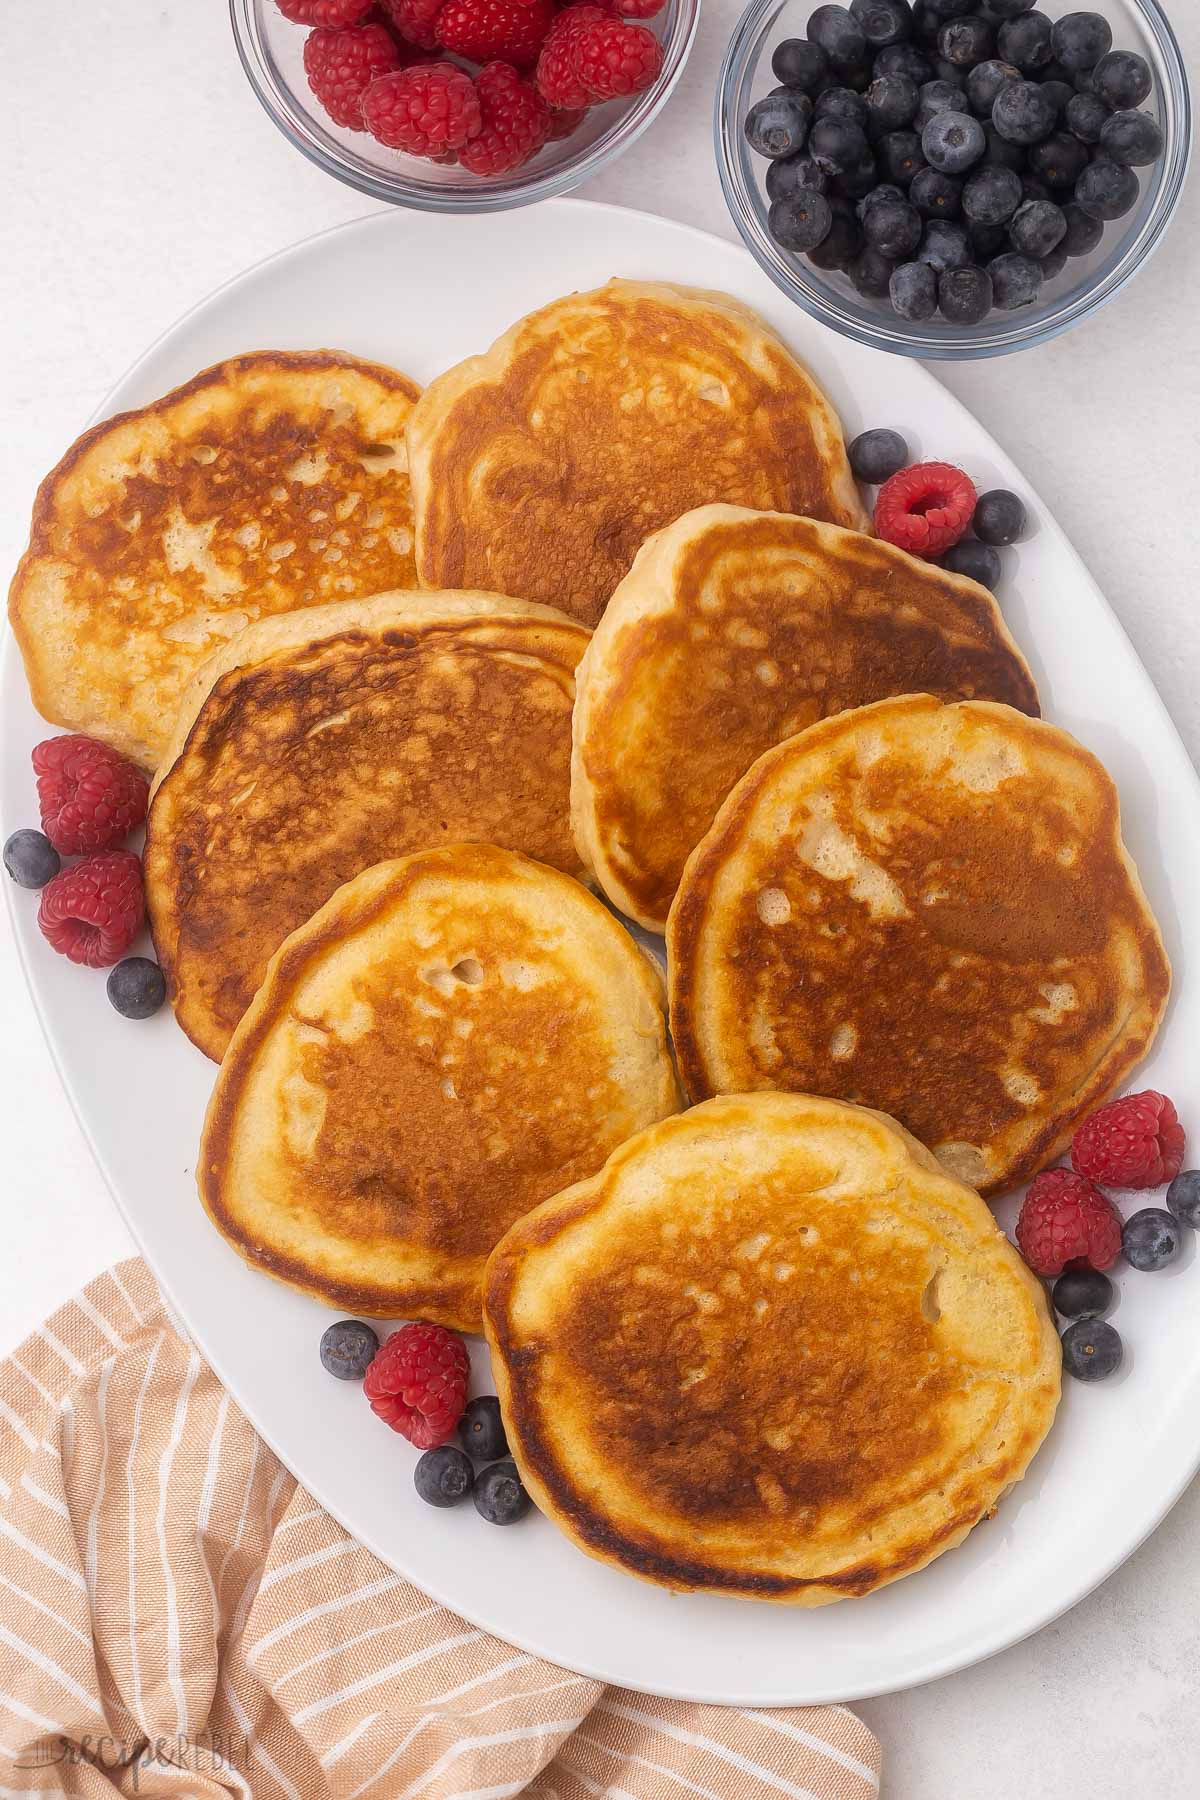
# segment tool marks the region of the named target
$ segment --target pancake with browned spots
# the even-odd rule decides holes
[[[870,526],[847,462],[840,424],[826,396],[778,336],[743,303],[723,295],[658,283],[615,280],[598,290],[561,299],[518,322],[484,355],[474,357],[432,382],[413,413],[408,438],[417,526],[417,568],[423,585],[487,587],[543,600],[593,626],[646,536],[686,511],[712,500],[801,513],[864,530]]]
[[[930,696],[906,696],[841,714],[765,753],[732,792],[685,868],[667,929],[672,1028],[685,1086],[692,1097],[769,1088],[818,1093],[880,1107],[896,1117],[956,1174],[987,1194],[1013,1186],[1053,1160],[1085,1116],[1119,1087],[1153,1040],[1167,1003],[1171,975],[1160,933],[1120,834],[1118,793],[1099,761],[1061,730],[989,701],[942,704]]]
[[[516,1218],[564,1186],[594,1172],[625,1137],[676,1110],[678,1095],[667,1039],[662,975],[603,904],[570,877],[511,852],[478,844],[447,847],[376,865],[346,885],[281,947],[222,1064],[209,1110],[199,1162],[200,1194],[216,1225],[249,1262],[335,1306],[384,1317],[415,1316],[466,1330],[479,1329],[483,1267],[493,1246]]]
[[[717,1099],[645,1130],[615,1152],[602,1170],[520,1220],[499,1244],[487,1267],[484,1320],[510,1446],[536,1503],[585,1552],[658,1584],[810,1606],[865,1594],[920,1568],[961,1541],[1023,1474],[1051,1425],[1059,1393],[1059,1344],[1043,1290],[978,1198],[885,1115],[805,1095],[758,1094]]]
[[[990,592],[875,538],[794,516],[716,505],[692,511],[650,539],[617,589],[580,664],[574,731],[572,814],[580,853],[613,903],[648,929],[662,931],[687,856],[703,836],[728,791],[763,751],[825,716],[891,695],[926,691],[947,699],[992,698],[1036,715],[1037,689]]]
[[[435,845],[467,840],[495,842],[577,875],[581,869],[569,826],[569,755],[575,667],[589,639],[584,627],[549,608],[488,594],[399,592],[281,616],[250,627],[195,674],[150,805],[145,862],[147,899],[154,937],[179,1022],[200,1048],[218,1061],[280,943],[343,883],[377,861]]]
[[[185,684],[199,663],[250,622],[267,615],[415,584],[412,508],[403,431],[419,390],[405,375],[337,352],[262,351],[220,363],[147,407],[107,420],[85,433],[43,482],[35,503],[29,545],[12,585],[9,610],[37,709],[50,721],[104,740],[149,769],[158,766]]]

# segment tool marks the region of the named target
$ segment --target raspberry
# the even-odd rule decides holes
[[[538,58],[535,80],[539,92],[552,108],[560,110],[585,109],[594,102],[574,66],[574,47],[578,37],[586,27],[606,19],[604,8],[595,4],[577,4],[563,11],[550,28]]]
[[[529,160],[546,142],[550,127],[550,110],[534,87],[505,62],[491,62],[479,72],[475,83],[483,118],[482,130],[459,152],[461,165],[476,175],[489,176],[506,173]]]
[[[1122,1248],[1122,1223],[1111,1202],[1085,1178],[1065,1168],[1053,1168],[1038,1175],[1028,1188],[1017,1223],[1016,1238],[1022,1255],[1036,1274],[1055,1277],[1066,1267],[1088,1266],[1103,1271],[1115,1262]]]
[[[48,739],[37,745],[32,754],[43,831],[60,854],[73,855],[112,849],[146,818],[149,782],[140,770],[108,746],[82,735],[72,734]]]
[[[615,15],[628,20],[643,20],[655,16],[662,10],[665,0],[607,0],[608,9]]]
[[[362,1387],[376,1415],[420,1449],[426,1450],[445,1442],[453,1433],[465,1409],[469,1371],[468,1354],[460,1337],[442,1326],[411,1322],[392,1333],[378,1350],[366,1372]]]
[[[430,50],[437,47],[435,22],[444,0],[378,0],[381,8],[403,39],[423,49]]]
[[[1183,1164],[1186,1136],[1171,1100],[1151,1089],[1111,1101],[1088,1118],[1075,1132],[1070,1155],[1074,1170],[1090,1180],[1123,1188],[1151,1188],[1173,1180]]]
[[[352,25],[363,19],[371,10],[374,0],[275,0],[280,12],[291,22],[308,26],[337,28]]]
[[[881,538],[921,557],[934,558],[961,540],[970,525],[977,497],[973,484],[961,470],[949,464],[932,462],[913,465],[894,474],[881,487],[876,502],[874,518],[876,532]]]
[[[363,132],[362,95],[373,78],[401,67],[401,56],[395,40],[382,24],[369,24],[358,28],[320,28],[311,32],[305,42],[303,59],[311,90],[335,124]]]
[[[479,99],[469,75],[450,62],[436,60],[381,76],[371,83],[363,95],[363,116],[368,130],[387,146],[430,158],[458,150],[482,129],[482,117]]]
[[[499,59],[520,68],[532,66],[556,15],[554,0],[447,0],[437,15],[436,28],[439,46],[472,61],[485,64]]]
[[[51,946],[74,962],[95,968],[107,967],[122,960],[140,931],[144,917],[144,901],[140,858],[129,851],[119,851],[90,857],[60,872],[43,888],[37,923]]]
[[[600,102],[637,93],[649,86],[661,71],[663,59],[662,46],[652,32],[642,26],[627,24],[613,17],[599,22],[588,23],[572,38],[572,66],[592,99]]]

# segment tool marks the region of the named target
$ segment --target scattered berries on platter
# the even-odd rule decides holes
[[[374,23],[355,28],[320,28],[310,33],[305,42],[303,57],[305,71],[313,93],[334,123],[352,130],[365,131],[362,103],[365,90],[375,78],[397,69],[421,54],[417,52],[403,58],[396,39],[383,25]]]
[[[465,1450],[478,1461],[488,1462],[509,1456],[509,1447],[497,1396],[484,1396],[469,1401],[458,1428],[459,1440]]]
[[[875,428],[860,433],[849,445],[848,453],[851,469],[860,481],[870,484],[881,484],[906,466],[909,455],[908,446],[901,434],[891,429]]]
[[[42,832],[27,828],[12,833],[4,844],[3,857],[5,869],[13,881],[23,888],[34,890],[43,888],[61,869],[61,858],[47,836]]]
[[[135,941],[144,921],[144,896],[140,858],[128,851],[117,851],[87,857],[63,869],[43,887],[37,922],[50,946],[74,962],[94,968],[107,967],[120,961]]]
[[[60,855],[77,855],[116,848],[146,817],[149,783],[141,770],[109,747],[83,735],[71,734],[50,738],[37,745],[32,754],[43,831]]]
[[[1052,1295],[1055,1308],[1063,1316],[1073,1318],[1096,1318],[1106,1312],[1112,1303],[1114,1291],[1112,1282],[1106,1274],[1091,1268],[1067,1268],[1054,1284]]]
[[[1166,1196],[1166,1207],[1181,1223],[1193,1229],[1200,1229],[1200,1170],[1186,1170],[1176,1175],[1169,1185]]]
[[[469,1370],[467,1351],[460,1336],[442,1326],[414,1322],[401,1327],[384,1341],[366,1372],[363,1389],[376,1415],[420,1449],[428,1449],[443,1444],[452,1436],[465,1408]]]
[[[963,539],[947,551],[941,560],[942,566],[952,573],[964,576],[994,592],[1001,578],[1002,564],[997,550],[982,542],[972,539]]]
[[[1114,1327],[1100,1318],[1089,1317],[1076,1320],[1062,1335],[1063,1368],[1066,1373],[1081,1381],[1092,1382],[1108,1378],[1120,1368],[1123,1357],[1122,1340]]]
[[[974,486],[963,471],[947,463],[929,462],[910,466],[894,474],[881,488],[875,507],[875,529],[881,538],[919,556],[936,557],[963,538],[971,522],[976,498]]]
[[[342,1381],[362,1381],[379,1348],[378,1336],[371,1326],[360,1320],[345,1319],[335,1322],[326,1328],[320,1342],[320,1359],[327,1372]]]
[[[1149,1206],[1133,1214],[1125,1223],[1122,1236],[1122,1245],[1126,1259],[1133,1268],[1143,1272],[1155,1272],[1173,1261],[1179,1252],[1181,1241],[1181,1224],[1168,1210]]]
[[[514,1462],[507,1460],[491,1464],[476,1478],[473,1495],[476,1510],[489,1523],[506,1526],[517,1522],[527,1514],[532,1503]]]
[[[475,1485],[475,1473],[470,1459],[456,1446],[445,1444],[428,1450],[421,1457],[414,1468],[414,1484],[421,1499],[439,1508],[448,1508],[458,1505],[471,1493]]]
[[[128,957],[117,963],[110,971],[106,985],[107,995],[115,1010],[123,1017],[134,1020],[148,1018],[160,1010],[166,998],[166,980],[160,965],[146,957]]]
[[[1053,1167],[1036,1176],[1026,1193],[1016,1227],[1017,1244],[1028,1265],[1037,1273],[1046,1277],[1058,1276],[1068,1264],[1083,1264],[1102,1271],[1112,1266],[1122,1250],[1121,1221],[1110,1200],[1086,1179],[1071,1170]]]
[[[1071,1146],[1072,1168],[1092,1181],[1120,1188],[1150,1188],[1172,1181],[1182,1167],[1185,1145],[1185,1131],[1170,1100],[1151,1089],[1111,1101],[1089,1117],[1076,1131]]]
[[[1003,489],[985,491],[978,497],[972,523],[975,536],[986,545],[997,547],[1008,545],[1020,538],[1025,529],[1027,517],[1025,506],[1016,494]]]

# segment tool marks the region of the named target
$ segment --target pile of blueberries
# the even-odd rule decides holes
[[[807,36],[779,43],[771,61],[779,86],[749,109],[744,128],[750,147],[771,160],[766,177],[770,232],[778,244],[825,271],[843,270],[861,295],[889,300],[899,317],[918,323],[940,314],[957,325],[978,324],[994,308],[1009,311],[1032,303],[1070,257],[1086,255],[1100,242],[1105,223],[1127,214],[1139,195],[1137,168],[1155,163],[1164,145],[1156,119],[1138,109],[1152,90],[1152,74],[1144,57],[1112,48],[1111,26],[1098,12],[1075,11],[1053,22],[1028,0],[850,0],[849,6],[820,4],[808,21]]]

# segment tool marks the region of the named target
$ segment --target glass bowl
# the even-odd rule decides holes
[[[1185,179],[1191,148],[1191,108],[1187,77],[1177,41],[1157,0],[1088,0],[1089,9],[1101,12],[1111,21],[1114,48],[1138,51],[1150,64],[1155,87],[1142,107],[1156,116],[1164,136],[1164,153],[1154,166],[1137,170],[1142,192],[1132,212],[1109,225],[1091,255],[1070,259],[1058,276],[1045,284],[1037,302],[1015,313],[995,312],[975,326],[955,325],[939,318],[915,324],[897,317],[886,300],[861,297],[843,273],[822,271],[773,242],[767,227],[766,160],[749,149],[741,126],[751,105],[778,84],[771,69],[771,53],[784,38],[802,36],[813,7],[809,0],[753,0],[733,32],[719,78],[714,121],[718,170],[733,222],[756,260],[776,285],[813,317],[856,341],[895,353],[934,360],[961,360],[1005,354],[1046,341],[1097,311],[1123,288],[1157,247],[1175,211]],[[1054,18],[1071,9],[1068,0],[1051,0],[1044,8]]]
[[[664,64],[657,81],[637,96],[590,109],[571,137],[547,144],[532,161],[505,177],[479,177],[458,166],[443,166],[387,148],[367,134],[335,126],[322,111],[309,87],[301,59],[307,30],[286,20],[272,0],[229,0],[237,51],[253,90],[275,124],[296,148],[327,173],[383,202],[437,212],[486,212],[527,204],[568,191],[614,160],[642,134],[668,99],[690,53],[699,18],[700,0],[668,0],[659,16],[645,22],[663,42]]]

